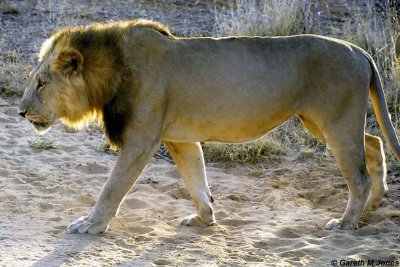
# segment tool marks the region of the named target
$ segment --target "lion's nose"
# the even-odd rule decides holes
[[[18,114],[24,118],[25,118],[26,112],[27,114],[26,110],[18,110]]]

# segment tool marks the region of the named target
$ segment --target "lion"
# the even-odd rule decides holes
[[[314,35],[299,35],[287,37],[268,37],[182,38],[174,36],[165,25],[147,20],[131,20],[61,29],[44,42],[39,55],[39,62],[30,75],[30,80],[18,107],[18,112],[39,131],[46,131],[57,120],[70,126],[79,127],[93,120],[101,123],[111,143],[121,149],[113,171],[102,189],[94,208],[89,214],[74,221],[68,226],[67,232],[97,234],[107,231],[110,219],[116,215],[123,200],[162,142],[167,145],[195,205],[196,213],[183,219],[182,225],[211,225],[215,223],[212,195],[208,186],[201,142],[213,141],[229,143],[245,142],[259,138],[293,116],[297,116],[308,131],[329,146],[346,181],[350,192],[347,206],[342,217],[330,220],[325,229],[336,230],[356,229],[362,212],[379,206],[387,189],[385,159],[381,138],[365,133],[366,112],[369,94],[379,124],[392,151],[400,158],[400,146],[388,112],[380,77],[373,59],[362,49],[345,41]]]

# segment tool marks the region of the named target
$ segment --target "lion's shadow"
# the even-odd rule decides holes
[[[34,264],[32,265],[33,267],[52,266],[60,266],[66,263],[69,263],[71,259],[76,258],[76,256],[84,252],[87,247],[98,239],[98,236],[87,235],[69,234],[65,232],[57,236],[57,240],[53,242],[54,248],[50,253],[43,257]]]

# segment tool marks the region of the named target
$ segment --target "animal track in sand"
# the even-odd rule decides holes
[[[134,197],[129,197],[131,198],[127,198],[125,201],[128,207],[134,209],[142,209],[147,208],[151,205],[147,202]]]
[[[135,234],[146,234],[151,232],[155,230],[154,229],[153,227],[139,226],[131,226],[133,227],[128,227],[128,231]]]
[[[88,163],[84,165],[85,164],[78,164],[75,168],[75,170],[77,170],[83,173],[88,174],[103,174],[107,172],[109,167],[95,162],[93,163]]]
[[[170,191],[169,195],[176,199],[182,199],[191,200],[190,194],[189,193],[187,189],[183,187],[179,187],[179,188],[174,189]]]
[[[231,226],[236,227],[254,223],[256,221],[251,220],[233,219],[223,219],[218,221],[218,224],[223,225]]]

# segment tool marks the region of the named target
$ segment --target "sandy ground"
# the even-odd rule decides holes
[[[3,105],[0,109],[0,139],[2,146],[0,153],[1,168],[0,173],[0,266],[89,266],[110,265],[133,266],[170,265],[280,265],[329,266],[332,260],[351,259],[399,260],[400,211],[395,201],[399,199],[399,185],[390,184],[391,191],[383,207],[361,220],[361,229],[348,232],[332,232],[321,229],[330,217],[339,217],[345,206],[347,195],[347,189],[342,177],[330,158],[300,160],[294,155],[272,161],[262,166],[238,166],[208,165],[207,170],[211,189],[216,200],[215,208],[218,225],[209,228],[180,226],[181,219],[195,210],[174,165],[163,159],[153,159],[123,204],[119,216],[112,220],[108,233],[97,236],[66,234],[66,227],[73,220],[87,213],[92,206],[115,161],[117,156],[97,150],[103,141],[101,132],[94,129],[81,132],[66,131],[60,124],[50,130],[45,137],[37,135],[28,123],[17,117],[15,107]],[[35,148],[28,143],[52,142],[54,149],[44,150]],[[251,175],[255,170],[261,168],[256,177]]]
[[[75,132],[57,125],[44,136],[39,136],[28,123],[17,116],[15,101],[0,99],[0,266],[147,266],[158,265],[181,266],[203,265],[242,266],[331,266],[332,260],[351,260],[400,261],[400,181],[397,173],[391,172],[388,179],[390,191],[382,207],[369,215],[362,217],[359,230],[343,232],[324,231],[323,227],[330,218],[341,216],[347,201],[347,186],[329,154],[316,158],[300,159],[298,153],[294,152],[261,165],[207,164],[209,183],[216,202],[214,207],[218,224],[209,228],[180,226],[181,219],[195,211],[174,164],[162,159],[153,159],[125,200],[118,217],[113,218],[108,233],[96,236],[67,234],[65,230],[71,221],[86,214],[94,205],[96,198],[112,169],[117,156],[97,149],[104,142],[101,132],[96,129]],[[38,45],[48,33],[42,29],[61,26],[71,21],[58,15],[73,19],[73,24],[93,15],[93,20],[114,18],[118,13],[124,18],[140,15],[170,23],[180,34],[197,28],[200,33],[207,33],[212,23],[209,9],[202,5],[188,5],[174,4],[180,8],[169,13],[168,6],[160,13],[156,7],[129,10],[119,2],[112,5],[101,1],[89,7],[97,12],[72,11],[70,1],[63,1],[63,11],[53,7],[58,2],[34,1],[39,3],[32,11],[28,1],[18,1],[22,11],[18,16],[2,15],[2,48],[21,52],[21,59],[31,60]],[[36,148],[41,143],[52,143],[53,148],[45,150]],[[16,29],[20,35],[18,39],[11,35]],[[144,8],[146,1],[136,1]]]

